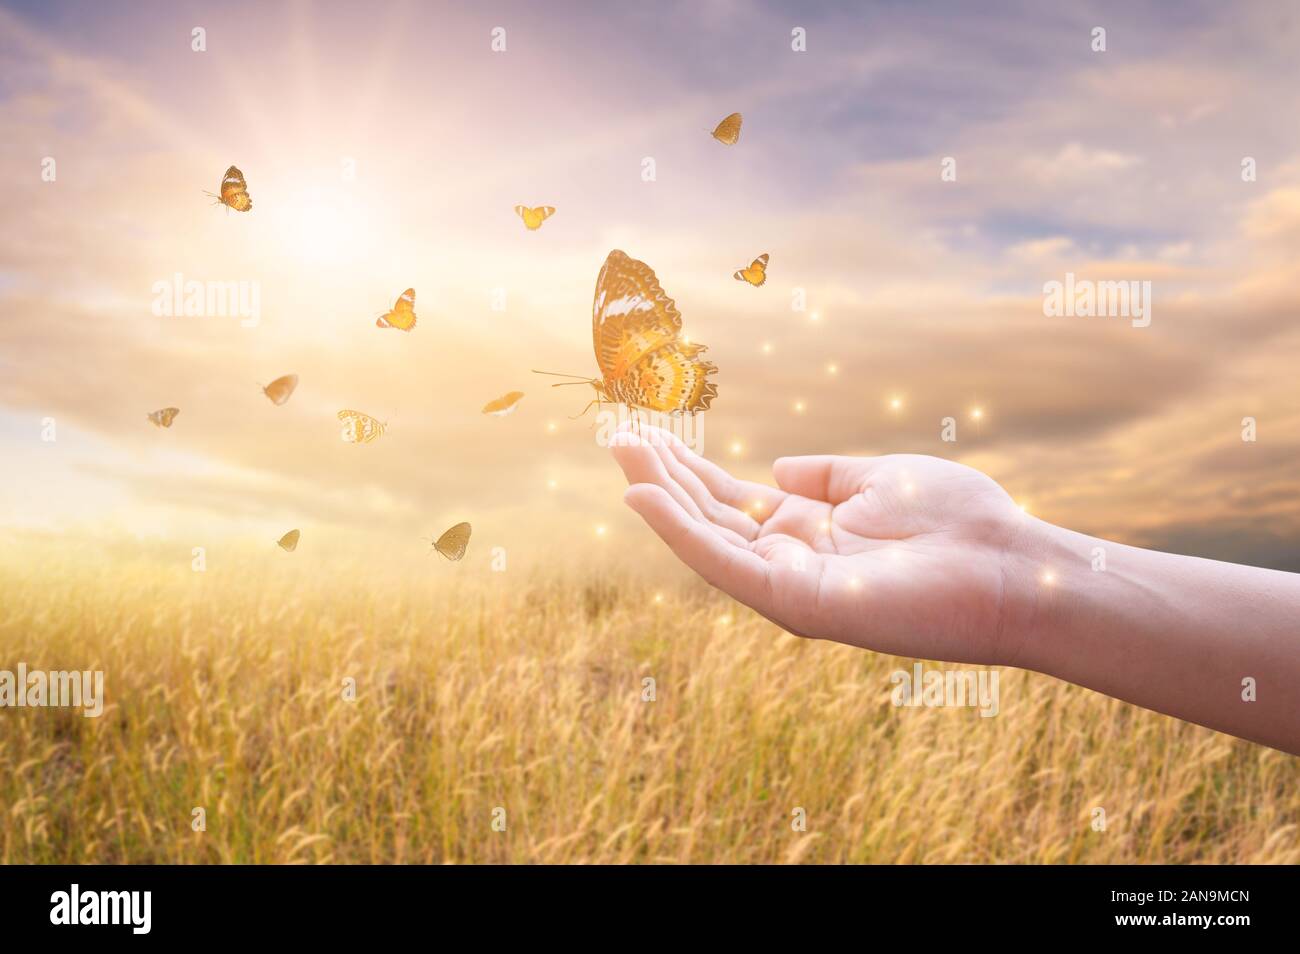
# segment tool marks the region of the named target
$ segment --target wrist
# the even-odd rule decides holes
[[[1013,532],[1003,565],[1003,606],[1000,623],[999,644],[1005,649],[1002,664],[1053,674],[1061,645],[1077,612],[1078,595],[1090,581],[1083,574],[1093,574],[1096,560],[1106,558],[1101,540],[1061,528],[1025,514]]]

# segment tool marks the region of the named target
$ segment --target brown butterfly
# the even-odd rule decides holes
[[[277,542],[280,547],[287,552],[291,552],[295,550],[300,537],[300,531],[297,529],[293,529],[282,536]]]
[[[289,374],[276,379],[262,389],[264,393],[275,405],[280,406],[287,402],[297,386],[299,378],[296,374]]]
[[[252,201],[248,191],[246,181],[242,173],[236,166],[232,165],[226,170],[221,183],[219,196],[209,193],[205,193],[216,197],[220,203],[234,210],[243,212],[251,210]]]
[[[394,328],[405,331],[410,331],[416,324],[417,319],[414,310],[415,292],[413,288],[408,288],[397,300],[392,310],[377,319],[376,326],[382,328]]]
[[[672,414],[691,413],[707,409],[717,393],[717,386],[707,380],[718,368],[699,357],[707,347],[683,339],[681,315],[674,301],[664,293],[651,267],[616,250],[610,252],[597,278],[593,307],[593,347],[602,378],[579,378],[572,383],[589,383],[596,391],[595,405],[605,401]]]
[[[504,416],[516,410],[519,402],[524,396],[523,392],[513,391],[487,403],[482,410],[483,415]]]
[[[737,143],[740,135],[743,120],[741,114],[737,112],[730,115],[723,119],[712,132],[712,136],[720,142],[727,145],[733,145]]]
[[[471,525],[466,521],[455,525],[443,533],[433,544],[435,550],[451,561],[458,561],[464,557],[472,531]]]
[[[161,428],[163,427],[170,428],[174,419],[180,412],[178,408],[172,407],[169,407],[147,414],[147,419],[152,422],[155,426]]]

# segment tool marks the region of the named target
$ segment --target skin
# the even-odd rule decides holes
[[[686,564],[713,585],[793,633],[902,656],[1031,669],[1173,716],[1300,755],[1300,575],[1127,547],[1057,527],[1023,513],[999,484],[974,469],[939,458],[906,454],[875,457],[812,456],[779,458],[772,467],[777,487],[736,479],[661,429],[644,427],[615,434],[612,450],[630,484],[624,499]],[[1256,701],[1243,701],[1245,678],[1255,681]],[[1105,570],[1094,569],[1098,547],[1104,552]]]

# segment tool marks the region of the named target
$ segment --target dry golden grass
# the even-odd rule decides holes
[[[0,668],[104,669],[109,705],[99,720],[58,709],[0,709],[0,862],[1091,862],[1300,862],[1300,760],[1156,715],[1030,673],[1003,671],[1000,715],[981,719],[973,709],[899,709],[891,705],[889,673],[911,662],[792,637],[704,588],[665,593],[661,604],[644,584],[616,579],[469,580],[440,562],[426,574],[443,584],[314,578],[299,569],[251,568],[217,574],[114,564],[107,570],[28,566],[0,569]],[[206,808],[207,831],[191,831],[193,808]],[[807,833],[791,830],[794,808],[807,811]],[[657,680],[657,700],[642,702],[644,677]],[[1107,831],[1092,831],[1091,810],[1107,812]],[[357,701],[341,698],[345,676],[357,681]],[[493,831],[492,812],[505,807],[507,831]]]

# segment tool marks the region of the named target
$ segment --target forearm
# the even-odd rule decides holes
[[[1016,663],[1154,710],[1300,755],[1300,575],[1133,548],[1076,533],[1034,520],[1022,537],[1020,625],[1026,626],[1023,655]]]

